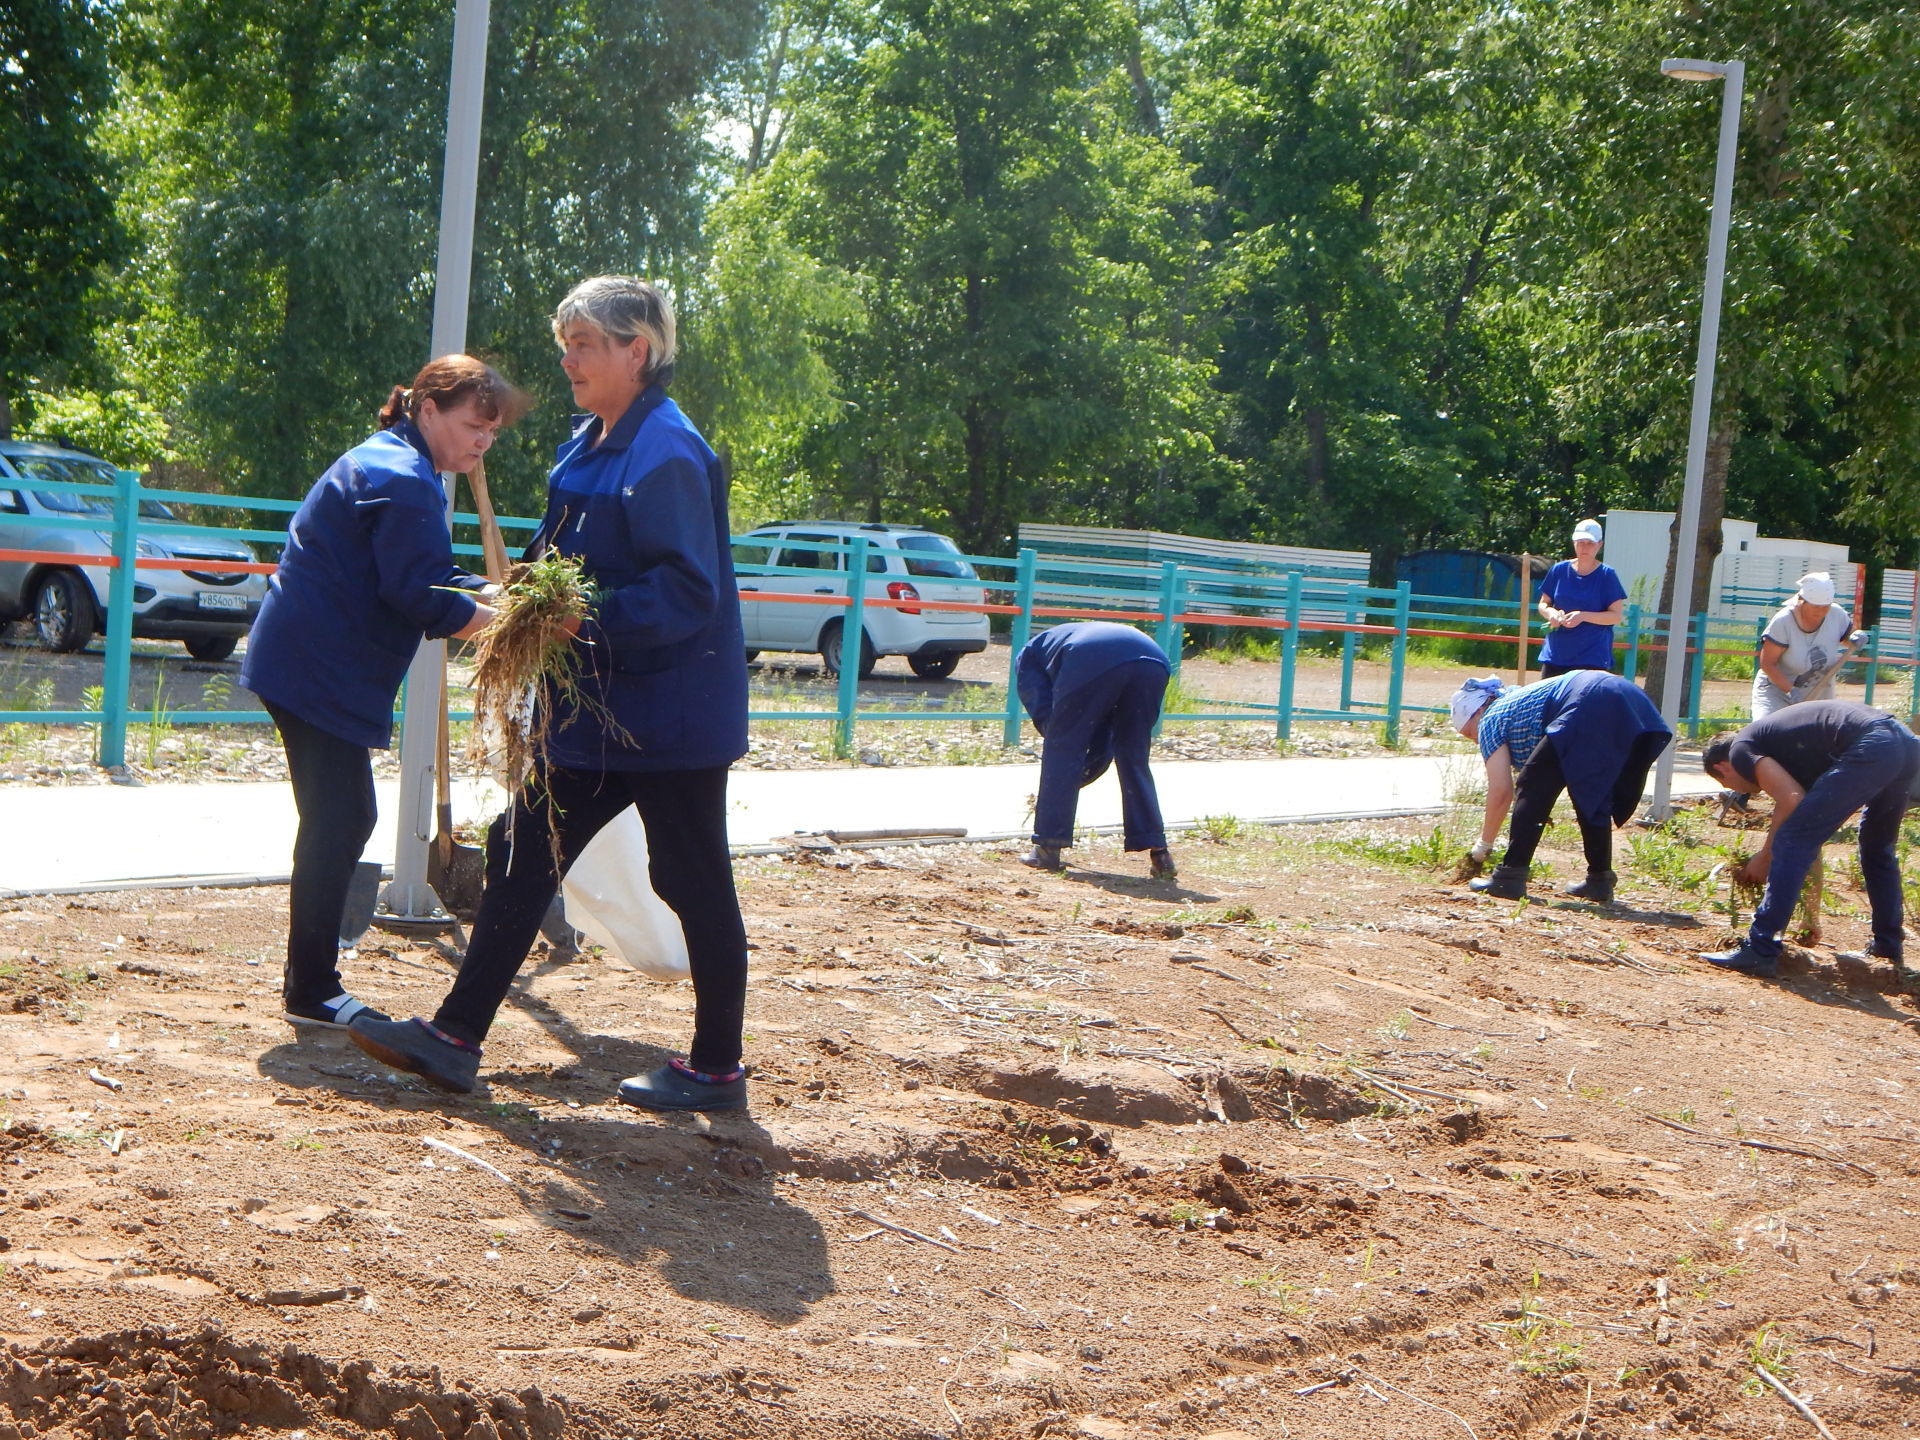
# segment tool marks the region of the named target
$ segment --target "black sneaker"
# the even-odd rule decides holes
[[[283,1017],[295,1027],[346,1030],[357,1017],[386,1022],[391,1017],[343,993],[317,1005],[296,1007],[288,1003],[283,1010]]]
[[[1169,849],[1165,847],[1157,847],[1149,851],[1150,879],[1171,881],[1178,878],[1177,867]]]
[[[348,1030],[349,1037],[361,1050],[392,1068],[421,1077],[437,1088],[452,1093],[466,1094],[474,1090],[482,1049],[454,1039],[422,1019],[395,1021],[382,1017],[377,1020],[358,1019]]]
[[[723,1080],[703,1080],[682,1062],[670,1061],[650,1073],[622,1080],[618,1088],[618,1097],[623,1103],[655,1111],[717,1111],[745,1109],[747,1104],[746,1074],[744,1067]]]
[[[1766,955],[1753,948],[1749,942],[1743,942],[1731,951],[1700,953],[1700,958],[1717,967],[1761,978],[1775,978],[1777,974],[1777,956]]]

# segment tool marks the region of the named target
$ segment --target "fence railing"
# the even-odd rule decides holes
[[[1188,628],[1266,632],[1278,641],[1277,681],[1271,700],[1213,700],[1164,715],[1163,723],[1258,722],[1284,741],[1301,722],[1378,725],[1388,744],[1398,744],[1407,716],[1441,712],[1444,706],[1409,704],[1406,694],[1409,642],[1424,639],[1482,642],[1503,647],[1517,664],[1523,645],[1534,669],[1543,639],[1536,616],[1523,620],[1514,603],[1414,594],[1406,581],[1387,589],[1302,573],[1223,577],[1217,570],[1076,560],[1072,583],[1043,569],[1031,548],[1013,557],[908,551],[882,543],[884,531],[839,542],[808,540],[807,549],[835,559],[834,569],[773,564],[749,558],[755,548],[771,553],[782,537],[744,534],[733,541],[743,603],[823,607],[840,620],[841,635],[865,635],[869,614],[890,609],[1004,616],[1010,639],[1003,706],[985,710],[860,704],[859,645],[844,643],[832,708],[752,710],[753,721],[831,721],[837,751],[851,753],[860,722],[941,720],[999,724],[1004,745],[1019,744],[1022,716],[1014,664],[1036,624],[1082,617],[1127,621],[1149,627],[1179,674]],[[164,569],[214,573],[271,573],[273,561],[181,559],[143,552],[142,540],[199,536],[279,545],[285,530],[194,524],[142,514],[143,501],[273,516],[294,511],[297,501],[146,489],[134,473],[122,471],[111,485],[31,480],[24,489],[106,500],[110,514],[0,518],[0,563],[80,571],[103,596],[105,651],[98,709],[0,709],[0,723],[96,724],[100,765],[124,766],[129,726],[150,718],[130,707],[135,590],[122,577]],[[1762,623],[1697,617],[1685,648],[1691,683],[1685,724],[1698,730],[1708,657],[1756,655]],[[1337,644],[1341,678],[1337,703],[1302,704],[1297,697],[1302,639],[1319,635]],[[1651,654],[1667,648],[1661,619],[1632,604],[1616,634],[1616,664],[1635,679]],[[5,548],[10,532],[22,527],[93,532],[108,543],[75,551]],[[1916,665],[1910,645],[1882,654],[1877,634],[1863,662],[1866,701],[1873,704],[1880,669]],[[201,725],[268,722],[262,710],[164,711],[168,724]],[[1357,667],[1366,649],[1383,650],[1387,668],[1384,699],[1357,695]],[[456,555],[480,558],[476,515],[456,513]],[[886,580],[904,568],[882,563],[895,557],[920,562],[909,597],[888,595]],[[538,528],[533,518],[501,517],[502,529],[523,533]],[[814,581],[802,594],[763,588],[769,581]],[[925,574],[930,557],[971,573]],[[1911,720],[1917,701],[1911,684],[1901,698]]]

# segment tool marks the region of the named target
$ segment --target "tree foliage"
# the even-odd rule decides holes
[[[106,159],[94,142],[94,132],[111,99],[111,78],[106,58],[107,9],[93,0],[9,0],[0,6],[0,439],[9,433],[12,407],[32,381],[53,382],[89,356],[102,269],[118,258],[123,237],[115,221]]]
[[[595,270],[643,271],[671,284],[683,312],[680,399],[734,462],[738,519],[810,514],[937,523],[971,547],[1004,551],[1021,520],[1070,520],[1400,552],[1434,543],[1554,550],[1579,514],[1673,502],[1682,465],[1719,91],[1662,79],[1663,54],[1744,58],[1748,66],[1708,501],[1778,532],[1842,539],[1879,561],[1910,560],[1920,519],[1920,274],[1913,241],[1920,116],[1905,84],[1920,44],[1912,12],[1869,0],[1661,5],[1648,0],[1007,0],[985,7],[954,0],[495,0],[470,338],[546,401],[494,465],[508,505],[529,506],[566,415],[545,318],[568,284]],[[95,235],[58,277],[75,305],[114,250],[99,177],[116,175],[119,222],[136,247],[105,309],[49,327],[61,355],[1,360],[45,408],[177,453],[229,488],[291,494],[364,428],[381,393],[425,358],[451,19],[358,0],[125,0],[109,93],[93,41],[68,48],[99,73],[67,86],[67,146],[35,151],[21,186],[94,196]],[[85,1],[25,0],[2,13],[96,23]],[[91,375],[63,371],[83,351],[100,357]]]
[[[427,358],[453,7],[425,11],[362,0],[138,0],[142,43],[127,54],[126,102],[148,120],[135,144],[143,165],[169,168],[170,213],[150,234],[165,280],[151,306],[188,362],[175,366],[170,406],[182,450],[232,488],[267,494],[297,494],[339,450],[364,434],[391,384],[404,383]],[[504,504],[535,504],[550,448],[566,433],[566,393],[555,366],[548,318],[562,293],[583,276],[613,270],[670,274],[699,238],[707,142],[691,119],[712,73],[754,31],[755,0],[722,0],[696,7],[628,0],[495,0],[489,54],[468,347],[497,358],[544,403],[533,419],[505,441],[495,465]]]

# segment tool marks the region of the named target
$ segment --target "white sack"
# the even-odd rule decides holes
[[[611,959],[661,981],[688,979],[691,968],[680,918],[651,889],[646,829],[637,809],[629,805],[590,841],[567,874],[562,887],[566,919],[590,942],[604,947]]]

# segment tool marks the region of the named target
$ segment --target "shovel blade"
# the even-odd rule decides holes
[[[481,847],[453,842],[449,847],[445,865],[429,863],[429,883],[439,897],[442,905],[449,913],[470,922],[477,912],[485,880],[485,850]]]
[[[383,871],[380,863],[363,861],[356,864],[341,917],[339,932],[340,948],[354,948],[370,927],[376,908]]]

